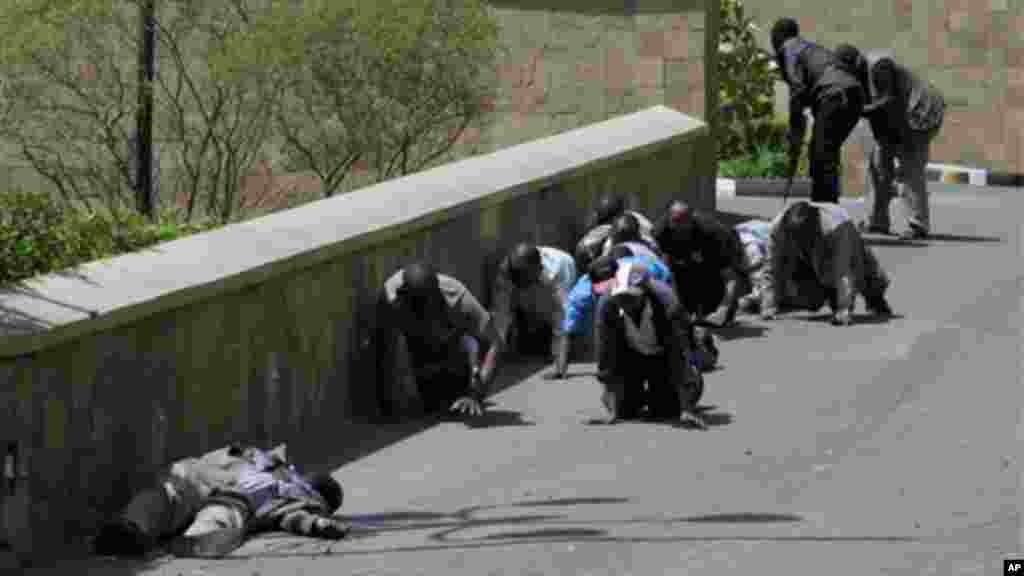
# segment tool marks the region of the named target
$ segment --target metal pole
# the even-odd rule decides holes
[[[139,74],[136,153],[137,157],[136,191],[137,197],[137,209],[143,215],[152,220],[154,216],[153,187],[153,85],[155,66],[155,0],[145,0],[140,7],[140,23],[141,49],[139,53]]]

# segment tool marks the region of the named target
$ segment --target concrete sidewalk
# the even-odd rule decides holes
[[[144,566],[99,561],[75,567],[75,573],[180,575],[333,574],[880,574],[1000,574],[1003,558],[1019,550],[1018,483],[1022,459],[1017,433],[1021,400],[1021,225],[1024,197],[1011,191],[936,186],[933,240],[916,245],[872,239],[880,259],[893,278],[890,300],[899,317],[883,324],[864,317],[851,328],[833,328],[820,316],[796,315],[768,324],[745,317],[721,345],[723,369],[708,376],[704,402],[713,426],[706,433],[644,422],[595,427],[585,422],[602,414],[593,365],[573,365],[569,381],[549,382],[534,376],[497,395],[490,426],[473,429],[445,422],[344,466],[336,472],[348,491],[343,513],[357,525],[351,539],[331,544],[273,534],[251,541],[229,558],[213,561],[159,559]],[[719,199],[720,210],[745,216],[771,217],[780,206],[778,199]]]

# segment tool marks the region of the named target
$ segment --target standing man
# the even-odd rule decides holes
[[[938,89],[895,61],[889,51],[870,51],[864,55],[853,45],[843,44],[836,48],[836,57],[859,78],[869,99],[862,115],[868,119],[874,139],[869,145],[866,181],[871,204],[869,220],[861,225],[864,231],[890,235],[889,203],[897,194],[894,184],[897,174],[894,159],[900,163],[900,197],[904,200],[907,228],[901,235],[905,239],[924,239],[930,232],[929,204],[926,177],[926,166],[929,160],[931,142],[940,130],[944,119],[945,101]]]
[[[864,91],[856,78],[842,68],[834,54],[823,47],[800,37],[798,23],[790,18],[780,18],[771,29],[771,41],[783,79],[789,87],[790,94],[789,105],[790,126],[789,135],[790,160],[789,175],[795,174],[806,127],[804,108],[811,108],[814,120],[813,131],[809,155],[812,184],[812,201],[838,203],[840,187],[839,173],[841,160],[841,147],[859,121],[865,100]]]
[[[502,342],[491,316],[468,289],[456,279],[439,273],[428,263],[415,262],[396,272],[385,283],[379,295],[377,337],[378,390],[384,394],[380,409],[388,414],[392,408],[387,394],[392,388],[396,375],[411,375],[426,413],[446,411],[472,416],[483,415],[482,402],[495,377]],[[481,367],[479,352],[482,343],[488,344]]]

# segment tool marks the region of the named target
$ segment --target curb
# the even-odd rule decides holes
[[[940,182],[950,184],[962,184],[972,186],[1024,187],[1024,174],[987,171],[989,170],[942,164],[928,164],[926,170],[926,181],[931,182]],[[784,190],[785,179],[740,179],[718,178],[716,182],[717,196],[722,198],[743,197],[782,197]],[[810,180],[805,178],[795,179],[790,198],[810,198]]]

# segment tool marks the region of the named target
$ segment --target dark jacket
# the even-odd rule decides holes
[[[794,273],[800,261],[801,247],[795,239],[788,237],[780,223],[788,210],[779,214],[773,221],[767,248],[768,255],[764,275],[764,292],[762,296],[762,307],[767,310],[775,311],[795,294],[801,292],[813,291],[820,287],[834,289],[836,294],[836,307],[839,311],[852,309],[854,298],[869,285],[888,285],[888,280],[881,268],[876,266],[873,259],[869,263],[867,249],[848,212],[838,205],[827,203],[810,203],[819,211],[821,226],[820,236],[816,245],[807,248],[813,277],[804,280],[814,286],[800,286]]]
[[[783,77],[790,89],[790,109],[801,112],[805,108],[814,109],[815,105],[827,96],[836,92],[860,86],[854,75],[844,69],[831,51],[819,45],[798,37],[789,39],[782,45],[778,59]]]
[[[876,50],[865,53],[866,75],[864,79],[868,100],[866,114],[876,139],[883,145],[899,145],[908,139],[908,132],[915,131],[925,132],[937,129],[942,125],[946,105],[942,94],[935,86],[921,78],[911,70],[895,61],[891,52],[887,50]],[[888,82],[878,82],[881,75],[887,78]],[[881,89],[888,84],[888,90]]]

